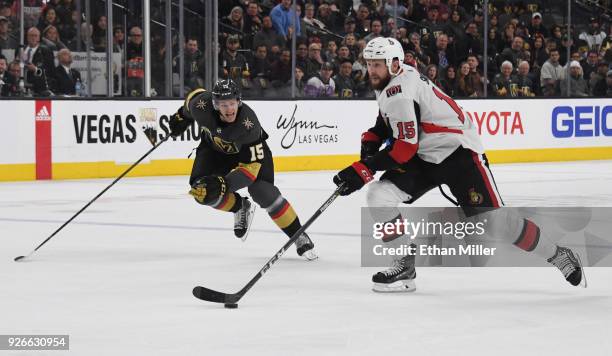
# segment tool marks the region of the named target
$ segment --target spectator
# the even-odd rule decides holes
[[[67,48],[65,44],[60,40],[58,31],[55,26],[49,25],[43,32],[43,36],[42,43],[48,48],[54,52],[56,52],[62,49]]]
[[[430,8],[433,7],[437,7],[438,11],[438,17],[441,22],[446,22],[448,19],[450,14],[449,9],[447,5],[441,2],[441,0],[430,0]]]
[[[448,3],[448,10],[452,18],[452,13],[453,11],[457,11],[462,21],[468,20],[471,17],[463,6],[459,5],[459,0],[449,0]],[[493,15],[492,17],[491,15],[491,21],[492,19]]]
[[[247,6],[246,10],[246,14],[243,21],[244,22],[243,29],[245,36],[243,40],[245,48],[254,48],[253,43],[255,35],[261,30],[263,25],[261,16],[260,16],[258,3],[255,1],[250,1]]]
[[[499,47],[499,35],[496,29],[492,28],[490,28],[488,32],[488,42],[487,55],[492,58],[493,58],[500,52]]]
[[[367,35],[364,39],[367,42],[375,38],[382,37],[382,29],[383,29],[381,20],[377,19],[375,19],[371,21],[371,33]]]
[[[446,72],[444,76],[444,79],[440,80],[440,88],[449,96],[454,98],[457,94],[457,76],[456,69],[453,65],[446,67]],[[457,10],[452,10],[455,11]]]
[[[40,31],[35,27],[31,27],[27,32],[27,45],[21,54],[21,58],[25,66],[25,79],[26,87],[32,90],[35,95],[47,96],[51,94],[49,90],[51,86],[49,82],[51,80],[54,67],[53,52],[41,44]]]
[[[453,37],[455,42],[462,41],[465,36],[465,25],[464,20],[461,16],[460,12],[457,10],[453,10],[451,13],[450,19],[447,23],[444,32]]]
[[[501,36],[499,49],[502,50],[506,48],[511,48],[515,35],[516,28],[513,23],[509,22],[504,27],[504,31],[502,32],[502,36]]]
[[[422,19],[421,24],[437,37],[441,34],[444,29],[445,23],[441,20],[438,6],[429,6],[427,13],[427,19]]]
[[[439,77],[438,68],[435,64],[431,64],[426,67],[425,74],[428,79],[434,84],[439,87],[442,87],[441,82],[440,84]]]
[[[61,24],[69,23],[72,22],[72,11],[76,11],[76,7],[73,1],[74,0],[62,0],[55,9],[56,9],[56,13],[59,20]]]
[[[256,48],[255,54],[251,62],[250,68],[251,70],[251,77],[253,81],[257,83],[259,88],[263,89],[267,89],[269,83],[271,68],[271,64],[267,56],[267,49],[265,45],[261,45]]]
[[[18,45],[17,37],[16,39],[9,30],[9,20],[4,16],[0,16],[0,50],[5,49],[16,49]]]
[[[142,35],[142,29],[137,26],[133,26],[129,32],[129,38],[126,47],[127,73],[126,86],[127,84],[127,96],[141,96],[144,92],[144,63],[142,43],[143,40]]]
[[[253,41],[253,45],[255,48],[262,44],[266,45],[267,49],[271,50],[272,46],[285,47],[286,39],[279,35],[274,31],[273,26],[272,20],[270,16],[265,16],[262,20],[262,29],[255,36]]]
[[[370,27],[368,26],[370,18],[370,11],[368,7],[363,3],[359,5],[356,16],[356,32],[360,37],[367,35],[366,29]]]
[[[590,50],[594,50],[598,51],[603,41],[607,36],[605,32],[601,31],[599,21],[596,17],[591,17],[590,22],[588,30],[583,32],[579,35],[579,39],[586,41]]]
[[[540,34],[541,36],[546,38],[550,36],[550,34],[548,30],[542,23],[542,17],[541,13],[537,12],[532,13],[532,17],[530,25],[527,27],[530,37],[534,38],[537,34]]]
[[[416,59],[426,65],[430,63],[430,57],[422,47],[421,42],[421,37],[418,33],[414,32],[410,34],[409,38],[411,46],[408,46],[410,50],[411,50],[415,53]]]
[[[300,23],[294,20],[298,17],[291,8],[292,0],[281,0],[281,2],[272,9],[270,14],[275,32],[288,40],[291,39],[292,33],[294,30],[298,36],[301,34]]]
[[[466,87],[470,92],[467,96],[478,97],[482,97],[484,94],[484,88],[486,77],[483,76],[479,69],[479,62],[478,57],[474,54],[468,55],[467,61],[469,68],[469,73],[467,78],[468,84]]]
[[[318,43],[311,43],[308,49],[308,59],[306,65],[305,72],[306,70],[305,76],[307,80],[315,76],[320,72],[321,66],[323,64],[323,60],[321,54],[321,45]]]
[[[513,40],[510,48],[507,48],[503,50],[498,60],[498,63],[506,61],[512,62],[513,66],[517,65],[521,59],[522,54],[524,46],[524,41],[522,37],[516,36]]]
[[[355,34],[347,34],[345,37],[344,43],[348,48],[351,54],[351,58],[355,59],[360,54],[360,50],[358,46]]]
[[[308,26],[312,26],[314,28],[306,30],[307,36],[310,37],[318,33],[317,29],[325,29],[326,25],[321,21],[315,17],[315,5],[311,3],[305,3],[305,14],[302,20],[302,22],[306,25],[302,28],[308,28]]]
[[[276,87],[280,87],[286,84],[291,78],[291,52],[287,49],[283,49],[281,53],[280,59],[272,64],[270,74],[270,79],[272,86]]]
[[[530,67],[528,61],[523,61],[519,63],[518,72],[516,78],[516,83],[518,87],[518,96],[527,97],[533,97],[537,91],[535,79],[530,72]]]
[[[304,92],[305,96],[310,97],[333,97],[335,92],[335,81],[331,78],[333,71],[333,67],[331,63],[326,62],[321,65],[318,75],[314,76],[308,80],[304,88]]]
[[[468,54],[483,54],[483,40],[478,30],[478,25],[473,21],[467,24],[466,29],[464,36],[460,37],[459,40],[459,44],[465,42],[464,54],[459,54],[463,57],[458,59],[464,60]],[[456,44],[458,41],[455,39]]]
[[[571,61],[569,68],[569,75],[562,79],[560,83],[561,88],[560,89],[562,96],[568,96],[568,80],[569,82],[569,96],[574,97],[587,97],[589,92],[587,83],[585,79],[583,78],[582,69],[579,62],[575,61]]]
[[[0,5],[0,16],[2,16],[6,18],[8,22],[8,32],[16,34],[19,31],[20,25],[19,21],[17,17],[13,15],[13,12],[11,7],[10,2],[1,2]]]
[[[8,64],[6,58],[0,54],[0,96],[3,97],[12,96],[16,87],[17,80],[8,70]]]
[[[343,45],[339,47],[338,52],[337,61],[341,61],[344,59],[348,59],[353,62],[353,58],[349,49],[346,45]]]
[[[221,19],[220,23],[220,27],[222,34],[223,39],[227,39],[228,37],[233,35],[238,37],[240,41],[243,32],[244,26],[243,13],[243,9],[239,6],[234,6],[229,15]]]
[[[512,75],[513,67],[512,63],[509,61],[504,61],[501,66],[501,72],[496,75],[493,81],[493,87],[494,95],[498,97],[514,97],[518,95],[516,80]]]
[[[389,0],[385,2],[384,9],[384,16],[390,18],[394,18],[396,11],[397,11],[397,16],[405,18],[409,18],[411,15],[411,6],[407,7],[405,6],[404,2],[399,2],[396,0]],[[398,24],[397,22],[398,27],[404,26],[405,24],[404,20],[398,19]],[[397,10],[396,9],[397,6]]]
[[[563,33],[561,26],[557,25],[553,25],[551,29],[551,35],[549,39],[554,41],[559,47],[561,44]]]
[[[434,50],[429,54],[429,58],[431,59],[430,64],[435,64],[440,70],[444,70],[450,65],[455,65],[456,60],[455,58],[454,51],[448,49],[448,35],[441,33],[436,40],[436,46]]]
[[[549,58],[543,65],[541,70],[540,79],[542,90],[543,96],[555,96],[559,94],[559,83],[563,76],[563,69],[559,62],[559,51],[556,49],[552,49],[549,54]]]
[[[298,43],[297,47],[296,60],[296,66],[302,67],[302,72],[306,67],[308,59],[308,45],[304,43]]]
[[[37,26],[38,30],[42,33],[47,26],[59,26],[59,19],[57,16],[55,8],[51,6],[46,6],[43,10],[38,22]]]
[[[474,88],[470,79],[470,67],[467,62],[462,62],[459,67],[459,72],[457,80],[457,93],[456,93],[458,97],[473,97],[477,96],[475,88]]]
[[[531,57],[533,61],[534,68],[539,70],[546,61],[549,55],[545,46],[544,37],[536,35],[534,39],[533,45],[531,48],[532,53]]]
[[[295,71],[295,88],[296,96],[299,97],[303,97],[304,95],[305,86],[304,79],[304,70],[302,67],[296,66]]]
[[[352,77],[352,62],[347,59],[343,59],[339,64],[339,69],[338,73],[333,78],[335,85],[336,95],[340,98],[353,98],[356,93],[356,86],[355,82]]]
[[[76,91],[76,84],[81,81],[81,76],[78,70],[71,68],[72,60],[72,54],[68,49],[64,48],[58,52],[57,57],[59,63],[57,67],[55,67],[54,76],[55,77],[53,90],[56,95],[62,94],[65,95],[80,95]]]
[[[106,16],[103,15],[98,17],[93,28],[92,36],[92,40],[94,49],[94,51],[99,52],[106,52],[106,44],[107,40],[106,38],[107,20]]]
[[[390,17],[391,18],[388,18],[385,25],[383,29],[383,36],[388,37],[394,36],[393,35],[397,29],[396,23],[394,18]]]
[[[237,36],[232,35],[227,38],[226,45],[226,49],[222,53],[220,62],[222,66],[223,78],[235,80],[233,81],[237,82],[241,82],[243,69],[247,68],[246,67],[246,58],[241,54],[237,52],[240,46],[239,39]]]
[[[80,13],[75,10],[73,10],[68,17],[68,19],[64,20],[60,16],[60,23],[57,27],[61,40],[68,48],[72,50],[76,50],[79,44],[80,38],[77,37],[78,30],[77,21],[80,17]],[[58,14],[59,17],[59,11]]]
[[[338,9],[334,6],[332,7],[336,9],[335,12],[328,3],[322,2],[318,8],[318,14],[317,18],[324,24],[326,28],[332,32],[336,33],[340,31],[342,24],[341,20],[342,20],[338,14]]]
[[[352,17],[347,17],[344,21],[344,25],[343,29],[340,33],[343,37],[349,34],[354,34],[356,31],[356,23],[354,18]]]
[[[116,52],[123,52],[124,50],[124,45],[125,37],[124,30],[120,27],[115,27],[113,31],[113,51]]]
[[[205,59],[203,54],[199,49],[198,39],[195,37],[188,37],[185,43],[184,54],[184,80],[185,92],[189,92],[198,88],[204,87],[205,68],[204,61]]]
[[[338,69],[338,64],[336,60],[338,55],[337,52],[337,44],[335,41],[331,40],[327,43],[325,54],[324,52],[323,57],[324,61],[333,63],[336,69],[337,67]]]
[[[591,77],[591,73],[595,72],[597,68],[598,62],[599,64],[599,59],[597,51],[592,50],[588,52],[587,58],[581,61],[578,59],[573,58],[571,59],[576,60],[581,62],[581,65],[583,69],[583,73],[585,80],[589,81]]]
[[[592,96],[597,97],[605,97],[606,95],[607,87],[606,78],[608,70],[608,64],[604,62],[600,62],[597,67],[597,70],[594,72],[592,74],[589,81],[589,88],[590,86]]]

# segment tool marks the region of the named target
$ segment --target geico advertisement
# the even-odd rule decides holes
[[[555,138],[564,139],[597,138],[597,137],[606,138],[607,142],[612,144],[611,136],[612,138],[612,105],[604,105],[612,103],[609,99],[607,102],[590,103],[586,102],[579,105],[560,105],[553,107],[551,115],[551,128],[552,134]]]

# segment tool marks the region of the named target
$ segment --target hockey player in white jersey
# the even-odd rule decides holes
[[[376,124],[361,136],[361,159],[338,173],[334,178],[335,185],[346,184],[341,195],[348,195],[371,182],[367,195],[367,202],[369,207],[386,207],[384,221],[392,222],[402,217],[397,208],[400,203],[412,203],[428,191],[442,184],[446,184],[467,217],[486,213],[491,228],[497,236],[507,239],[523,250],[534,253],[559,268],[568,282],[576,286],[583,281],[583,270],[579,260],[570,249],[554,245],[532,221],[524,219],[511,209],[496,209],[503,205],[475,126],[459,105],[414,68],[401,63],[404,57],[403,49],[397,39],[380,37],[372,40],[365,47],[363,55],[366,60],[371,86],[375,89],[379,108]],[[395,259],[393,266],[372,276],[373,290],[379,292],[414,291],[416,274],[413,254]],[[385,171],[378,181],[373,182],[375,172]],[[399,236],[389,236],[382,241],[388,242]],[[385,148],[380,149],[384,141],[389,142]]]

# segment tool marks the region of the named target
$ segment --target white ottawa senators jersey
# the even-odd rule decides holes
[[[485,153],[476,127],[467,114],[456,102],[411,66],[403,65],[401,73],[391,79],[388,85],[381,91],[376,91],[380,114],[393,133],[393,139],[404,141],[407,147],[416,148],[416,153],[421,159],[433,163],[440,163],[460,146],[478,153]]]

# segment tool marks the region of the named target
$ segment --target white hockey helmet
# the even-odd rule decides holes
[[[364,49],[363,54],[364,59],[368,60],[385,59],[390,75],[396,75],[399,73],[393,73],[392,68],[392,61],[396,58],[402,63],[404,60],[404,51],[399,41],[394,38],[386,37],[378,37],[369,41]]]

